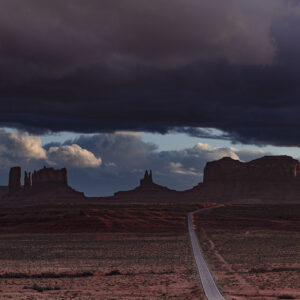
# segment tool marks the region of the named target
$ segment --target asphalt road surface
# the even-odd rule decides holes
[[[188,228],[191,240],[194,255],[197,267],[203,288],[205,294],[208,300],[225,300],[225,299],[221,294],[209,269],[204,259],[200,245],[194,229],[193,226],[193,214],[199,211],[195,211],[188,214]]]

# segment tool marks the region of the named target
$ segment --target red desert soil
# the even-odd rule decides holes
[[[140,205],[99,205],[77,204],[75,205],[47,205],[15,209],[2,209],[0,219],[0,299],[204,299],[201,287],[195,267],[186,226],[186,212],[200,208],[202,205],[164,205],[160,206]]]
[[[152,205],[142,204],[138,205],[120,204],[60,204],[52,205],[48,204],[30,207],[14,208],[2,208],[0,214],[0,233],[46,233],[83,232],[94,233],[121,232],[187,232],[187,222],[186,224],[187,213],[205,206],[209,206],[211,204],[197,204],[175,205],[163,204]]]
[[[222,207],[198,213],[194,218],[200,241],[205,255],[220,287],[226,299],[257,299],[300,299],[300,205],[227,205]]]

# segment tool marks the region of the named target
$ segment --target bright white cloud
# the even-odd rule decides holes
[[[201,151],[211,151],[213,149],[209,144],[199,143],[194,147],[197,149]]]
[[[173,173],[181,175],[189,175],[202,177],[203,175],[203,173],[196,169],[191,167],[192,168],[184,168],[184,167],[181,163],[177,162],[178,163],[172,162],[170,162],[170,171]]]
[[[87,150],[82,148],[79,145],[73,144],[71,145],[63,145],[59,147],[51,147],[48,151],[48,159],[50,163],[54,164],[65,165],[69,166],[82,168],[99,167],[102,163],[101,158],[97,158],[93,153]]]
[[[205,155],[208,161],[209,160],[215,160],[220,159],[225,156],[230,157],[233,159],[239,160],[240,159],[237,153],[237,149],[230,147],[211,147],[210,145],[206,144],[199,143],[193,148],[200,153],[198,154],[201,155]]]
[[[29,159],[33,159],[37,160],[46,158],[46,152],[42,146],[41,139],[38,137],[25,134],[23,135],[19,135],[16,133],[10,133],[5,130],[0,130],[0,155],[3,156],[13,157],[20,158]]]
[[[100,157],[96,157],[93,153],[75,144],[71,145],[63,145],[56,147],[52,147],[47,151],[42,145],[41,139],[39,137],[26,134],[16,133],[12,133],[2,129],[0,132],[0,167],[5,168],[10,167],[13,165],[21,165],[31,167],[33,167],[45,164],[81,168],[86,168],[97,167],[101,165],[102,161]]]
[[[230,157],[234,159],[239,159],[236,149],[229,147],[225,148],[217,147],[213,147],[208,144],[198,143],[194,147],[181,150],[177,151],[164,152],[164,159],[169,163],[165,167],[165,171],[168,172],[179,175],[191,176],[200,179],[203,175],[203,169],[207,161],[211,161],[220,159],[225,156]],[[165,162],[161,162],[162,166]]]

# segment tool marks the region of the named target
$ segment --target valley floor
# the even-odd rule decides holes
[[[202,248],[208,262],[226,299],[230,300],[251,299],[255,300],[264,299],[268,300],[275,299],[300,299],[300,205],[235,205],[227,206],[201,212],[195,216],[194,221]]]
[[[75,205],[55,204],[10,209],[6,208],[1,209],[0,220],[0,299],[171,299],[205,299],[195,265],[187,225],[187,213],[209,206],[200,204],[170,205],[91,204],[84,203]],[[226,300],[251,300],[300,299],[300,205],[227,205],[223,207],[203,211],[194,215],[194,223],[204,255]]]
[[[0,299],[6,299],[203,299],[198,277],[193,264],[189,246],[189,237],[184,234],[177,235],[171,234],[115,234],[32,235],[0,236],[0,263],[1,267],[0,282]]]
[[[2,210],[0,217],[1,228],[0,239],[0,299],[204,299],[200,282],[194,264],[186,223],[186,212],[202,206],[181,206],[117,205],[92,205],[85,204],[72,206],[56,205],[23,208],[11,210]]]

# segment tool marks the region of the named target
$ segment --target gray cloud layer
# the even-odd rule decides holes
[[[216,128],[225,132],[222,138],[245,143],[284,145],[299,145],[299,122],[300,66],[299,62],[300,6],[297,1],[271,0],[231,0],[227,1],[203,0],[169,1],[165,0],[151,1],[141,0],[117,1],[47,0],[42,2],[37,0],[3,0],[0,4],[0,95],[1,106],[0,119],[2,124],[33,132],[58,131],[65,130],[81,132],[109,132],[120,129],[143,130],[165,133],[170,130],[183,130],[194,135],[203,136],[203,132],[194,129],[199,127]]]

